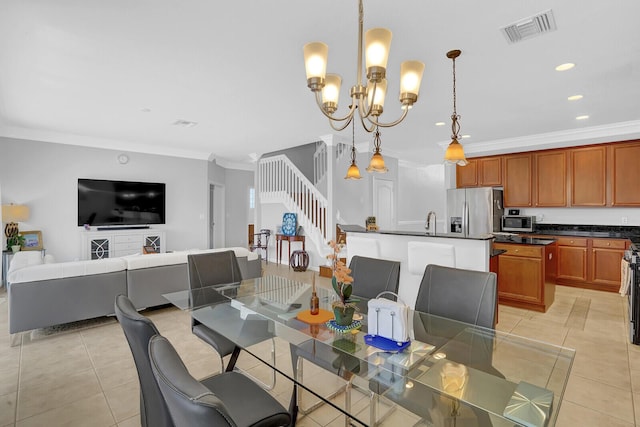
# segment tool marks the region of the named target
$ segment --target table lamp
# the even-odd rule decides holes
[[[2,205],[2,220],[6,223],[5,230],[5,234],[7,238],[17,234],[18,232],[18,222],[23,222],[29,220],[29,210],[28,206],[24,205],[17,205],[12,203],[7,205]]]

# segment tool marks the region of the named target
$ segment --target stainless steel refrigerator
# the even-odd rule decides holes
[[[501,227],[501,219],[503,215],[503,194],[501,189],[496,189],[489,187],[480,187],[478,188],[454,189],[447,190],[447,218],[446,225],[448,233],[457,234],[464,236],[476,236],[500,231]]]

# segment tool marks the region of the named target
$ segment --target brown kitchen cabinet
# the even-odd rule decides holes
[[[611,163],[609,178],[612,183],[612,206],[640,206],[640,192],[637,185],[638,175],[638,169],[640,165],[640,141],[636,141],[632,143],[617,143],[611,145],[611,155],[612,159]]]
[[[607,147],[603,145],[599,146],[575,149],[570,149],[571,167],[571,206],[606,206],[606,184],[607,180],[606,173],[607,169],[606,156]]]
[[[533,170],[532,163],[533,157],[531,153],[524,153],[504,156],[504,175],[503,184],[504,182],[503,202],[505,207],[528,207],[532,206],[532,186]]]
[[[478,163],[477,159],[467,159],[468,164],[464,166],[456,165],[456,184],[457,188],[476,187],[478,186]]]
[[[619,290],[621,281],[621,263],[627,244],[626,240],[612,239],[592,239],[592,245],[590,253],[590,282],[596,285],[600,285],[608,288],[615,293]]]
[[[606,238],[602,239],[588,238],[555,237],[557,241],[557,271],[556,284],[614,292],[619,290],[621,278],[621,261],[629,244],[628,240]]]
[[[567,205],[567,155],[565,150],[553,150],[551,151],[538,152],[534,154],[536,174],[535,185],[536,200],[535,205],[539,207],[563,207]]]
[[[576,282],[587,282],[587,239],[583,238],[557,238],[557,278],[558,282],[564,279]]]
[[[502,160],[501,156],[491,156],[478,158],[468,159],[469,164],[465,166],[456,166],[456,184],[458,188],[477,187],[493,187],[502,185]]]
[[[499,256],[498,265],[498,297],[501,304],[545,312],[552,303],[555,295],[555,284],[545,280],[546,274],[545,262],[546,254],[545,246],[537,245],[526,245],[506,243],[494,243],[492,248],[507,250]]]

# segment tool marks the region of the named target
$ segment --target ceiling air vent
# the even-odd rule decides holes
[[[192,127],[197,125],[197,122],[190,121],[181,119],[177,119],[173,124],[173,125],[181,127]]]
[[[509,43],[516,43],[557,29],[554,16],[552,10],[548,10],[527,18],[522,19],[514,23],[501,28],[501,31],[504,35]]]

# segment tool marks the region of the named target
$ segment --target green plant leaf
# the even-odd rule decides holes
[[[341,296],[340,292],[340,289],[338,284],[337,281],[336,276],[332,277],[332,286],[337,295]]]
[[[345,300],[349,299],[352,293],[352,285],[350,284],[348,284],[344,286],[343,291],[343,295]]]

